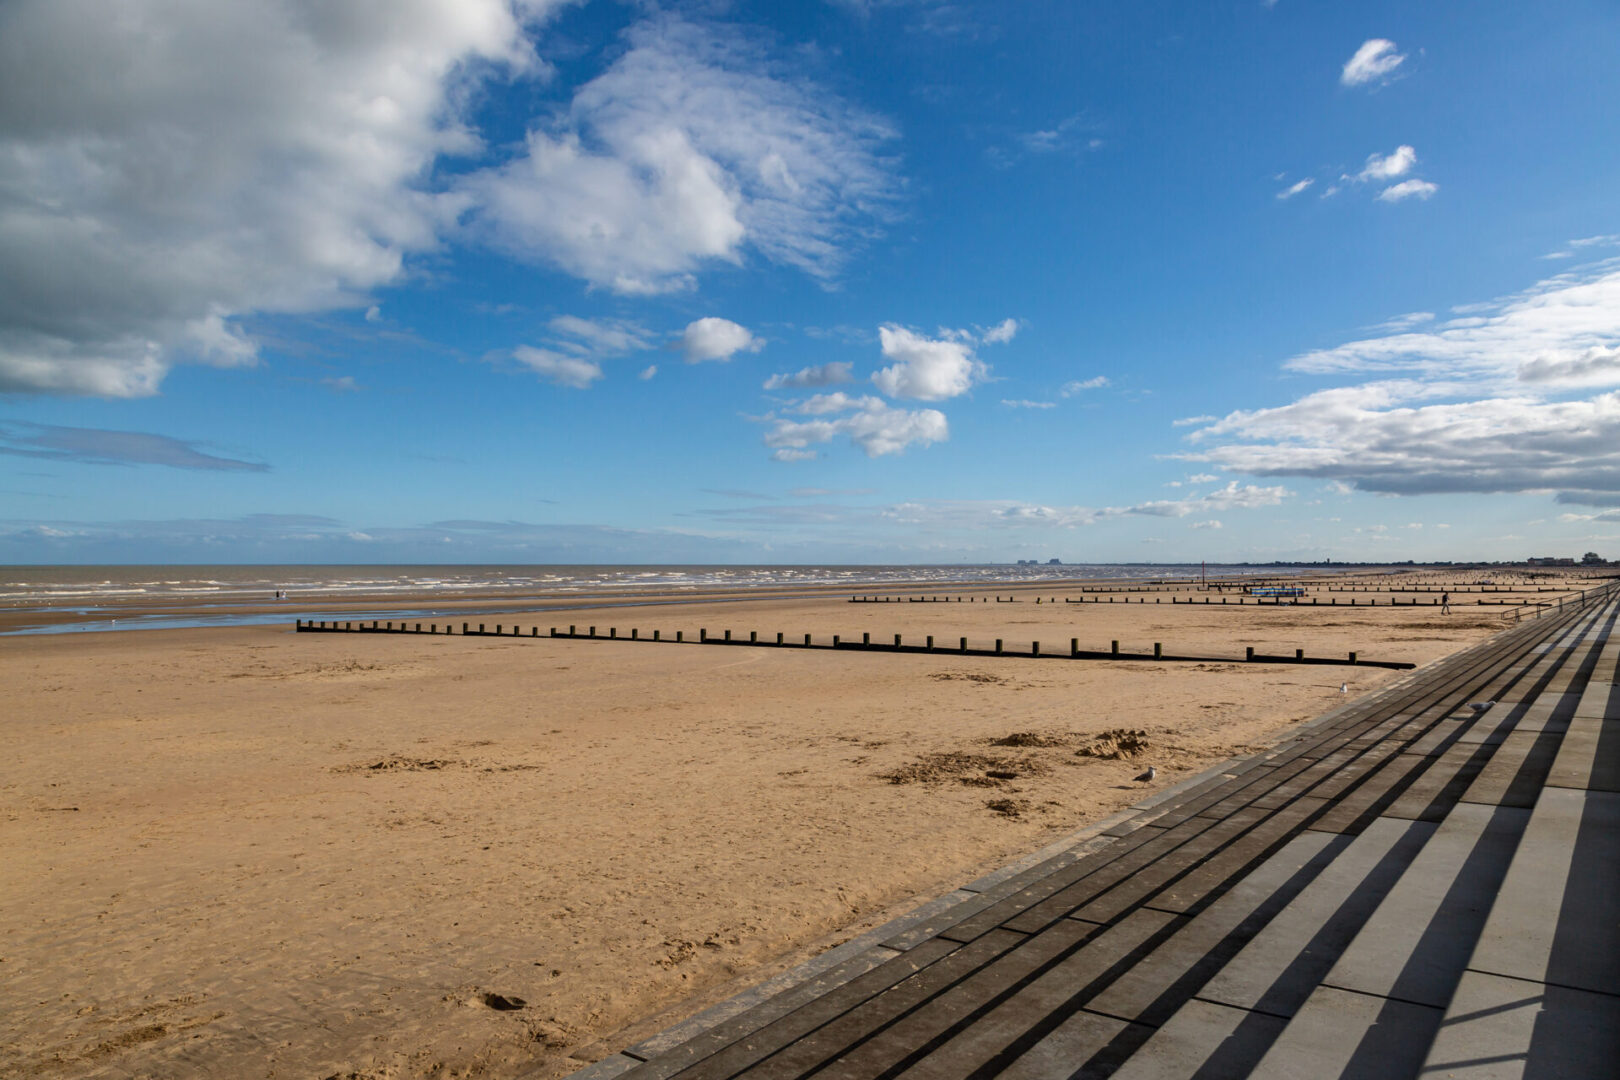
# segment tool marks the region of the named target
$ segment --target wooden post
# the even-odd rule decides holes
[[[931,652],[934,648],[934,638],[932,635],[928,635],[926,639],[926,648]]]
[[[676,643],[680,643],[684,641],[684,631],[677,630]]]
[[[594,639],[596,636],[596,627],[593,625],[589,627],[589,637]]]
[[[1304,656],[1304,652],[1303,648],[1297,648],[1295,654],[1296,660],[1303,660]]]
[[[730,629],[724,630],[724,641],[728,643],[731,641],[731,635],[732,633]]]
[[[995,653],[998,655],[1002,654],[1003,650],[1003,643],[1002,639],[996,639],[995,648]]]
[[[1078,638],[1071,638],[1071,657],[1077,656],[1079,651],[1078,648]]]
[[[706,629],[700,627],[700,643],[707,643],[707,636]]]
[[[1357,663],[1357,653],[1353,651],[1348,654],[1349,656],[1349,662],[1353,665]]]
[[[868,632],[862,634],[862,645],[870,645],[870,633]]]
[[[632,628],[631,633],[631,640],[639,640],[639,628]]]
[[[839,647],[840,641],[840,635],[833,635],[833,646],[835,649]]]
[[[1040,645],[1039,641],[1033,641],[1031,649],[1031,656],[1038,656],[1040,653]]]
[[[1154,642],[1154,659],[1162,659],[1162,643]]]
[[[968,649],[968,640],[965,636],[960,639],[960,650],[962,653],[966,653]]]
[[[657,629],[654,629],[652,635],[652,639],[655,643],[661,640],[661,630]]]
[[[784,636],[783,632],[777,632],[776,639],[776,644],[780,646],[784,643]]]
[[[899,633],[894,636],[894,648],[897,650],[901,648],[902,642],[902,637]]]
[[[1246,661],[1252,662],[1254,658],[1254,646],[1246,646]]]
[[[1120,651],[1118,639],[1111,642],[1111,653],[1113,657],[1118,657]]]
[[[495,632],[497,636],[500,636],[502,632],[502,628],[501,624],[497,624]],[[482,624],[481,629],[482,631]]]
[[[485,624],[479,624],[479,633],[482,634],[485,632]]]
[[[805,636],[804,643],[806,647],[811,646],[812,642],[812,635],[806,632]]]

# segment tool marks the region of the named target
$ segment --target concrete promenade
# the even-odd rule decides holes
[[[1620,1077],[1620,601],[1611,585],[1559,614],[1530,621],[1315,720],[1273,751],[1229,763],[1140,803],[1131,811],[924,906],[916,912],[575,1074],[577,1080],[760,1077],[920,1078],[1461,1077]]]

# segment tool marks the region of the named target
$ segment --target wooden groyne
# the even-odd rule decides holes
[[[462,622],[458,633],[453,623],[441,628],[435,623],[382,621],[330,621],[298,620],[295,628],[298,633],[347,633],[578,640],[822,650],[1058,660],[1149,661],[1177,663],[1250,663],[1353,666],[1406,670],[1416,666],[1410,662],[1363,660],[1352,650],[1343,657],[1306,656],[1302,648],[1289,655],[1259,653],[1250,645],[1242,656],[1181,655],[1164,651],[1163,643],[1155,642],[1151,652],[1123,651],[1116,639],[1106,651],[1081,649],[1078,638],[1070,638],[1067,651],[1043,648],[1040,641],[1031,641],[1027,647],[1010,647],[999,637],[993,647],[973,646],[967,637],[957,637],[955,644],[941,643],[928,634],[922,643],[906,643],[902,634],[894,634],[891,640],[874,641],[871,632],[862,633],[859,641],[834,634],[817,639],[813,634],[791,635],[779,631],[772,635],[749,631],[745,637],[726,629],[718,637],[701,628],[696,638],[688,638],[683,630],[671,637],[656,629],[644,636],[639,628],[630,628],[628,636],[621,636],[616,626],[599,633],[597,626],[561,628],[496,624]]]

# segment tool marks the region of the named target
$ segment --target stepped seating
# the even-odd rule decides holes
[[[806,980],[605,1059],[576,1077],[1042,1077],[1610,1077],[1620,1072],[1620,604],[1612,594],[1553,620],[1524,625],[1325,716],[1286,744],[1144,803],[1101,835],[1011,875],[971,884]]]

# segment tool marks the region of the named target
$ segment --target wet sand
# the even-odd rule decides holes
[[[0,676],[7,693],[0,815],[7,866],[0,893],[0,1074],[28,1076],[257,1075],[282,1077],[558,1076],[1141,797],[1129,778],[1152,762],[1159,787],[1284,735],[1292,725],[1400,673],[1349,667],[1091,662],[666,646],[626,642],[297,634],[276,626],[4,638]],[[1034,596],[1080,595],[1045,584],[1010,604],[849,604],[847,592],[546,615],[513,612],[512,622],[773,633],[1040,640],[1241,657],[1243,649],[1429,662],[1500,629],[1504,610],[1460,601],[1449,618],[1432,609],[1033,604]]]

